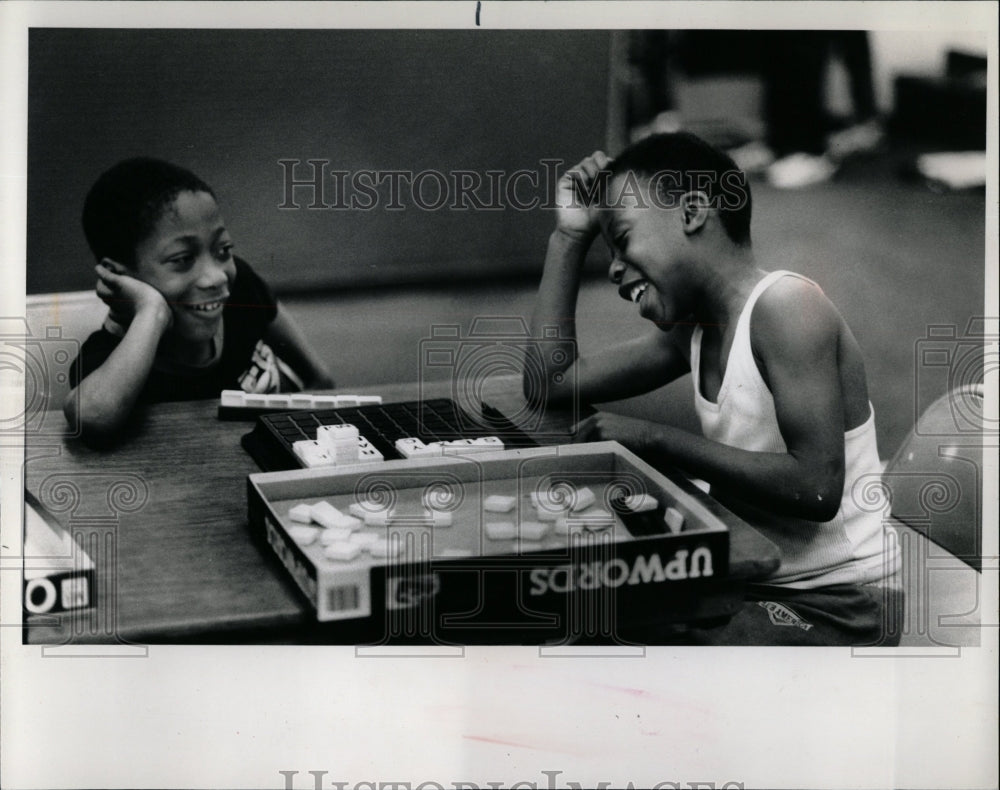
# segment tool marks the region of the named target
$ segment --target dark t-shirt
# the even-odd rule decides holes
[[[186,369],[166,368],[155,362],[139,398],[140,402],[172,401],[218,398],[223,389],[243,389],[249,392],[273,392],[294,391],[298,388],[287,368],[262,340],[266,330],[277,314],[276,301],[269,288],[247,263],[236,258],[236,274],[228,301],[223,310],[223,337],[221,354],[213,364],[203,368]],[[73,386],[103,364],[121,341],[121,337],[103,327],[91,335],[82,346],[78,357],[71,366],[70,377]]]

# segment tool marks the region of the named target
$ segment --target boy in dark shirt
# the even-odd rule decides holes
[[[83,228],[97,262],[97,293],[110,309],[103,326],[86,340],[70,371],[74,388],[63,407],[69,421],[80,424],[86,437],[108,440],[121,427],[139,402],[216,398],[224,388],[264,393],[334,386],[324,365],[309,348],[302,334],[250,266],[233,255],[233,245],[210,187],[191,172],[161,160],[142,158],[123,161],[103,174],[88,192],[83,211]]]

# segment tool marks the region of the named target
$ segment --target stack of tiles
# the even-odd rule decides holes
[[[361,437],[358,429],[355,425],[344,424],[342,425],[328,425],[320,426],[317,430],[317,442],[323,447],[333,460],[334,465],[341,465],[358,462],[359,456],[359,444]]]
[[[354,464],[380,462],[384,460],[384,456],[374,448],[366,438],[361,436],[356,426],[348,424],[322,425],[317,430],[317,440],[300,440],[292,444],[292,450],[305,467],[310,468],[320,466],[345,466]]]

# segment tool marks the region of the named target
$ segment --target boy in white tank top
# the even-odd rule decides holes
[[[783,563],[772,577],[750,588],[747,605],[724,627],[690,631],[684,640],[708,644],[891,645],[886,629],[902,601],[891,583],[900,559],[884,536],[881,514],[859,507],[855,487],[877,480],[881,473],[861,351],[840,314],[815,283],[791,272],[766,272],[755,259],[750,238],[751,201],[749,184],[730,158],[691,134],[656,135],[634,144],[613,161],[599,150],[570,170],[559,180],[557,225],[550,240],[532,323],[533,334],[541,338],[543,327],[558,325],[568,353],[534,360],[545,366],[547,402],[555,404],[575,395],[585,402],[606,402],[648,392],[690,372],[702,437],[671,426],[601,412],[578,425],[577,441],[616,440],[652,463],[677,467],[711,485],[713,495],[777,544]],[[576,355],[574,315],[583,262],[592,241],[602,234],[612,253],[610,280],[653,326],[649,334],[592,354]],[[670,630],[642,635],[650,642],[674,639]],[[525,392],[538,392],[525,367]]]

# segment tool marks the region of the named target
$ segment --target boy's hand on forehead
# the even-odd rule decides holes
[[[567,235],[589,243],[599,232],[597,213],[597,189],[600,184],[601,173],[606,172],[611,160],[603,151],[595,151],[591,156],[587,157],[564,174],[557,183],[556,203],[558,207],[557,220],[557,229]]]
[[[98,276],[96,294],[109,306],[111,319],[126,329],[138,314],[148,312],[164,321],[165,328],[172,326],[172,312],[161,293],[152,286],[126,273],[122,266],[117,273],[103,261],[94,268]]]

